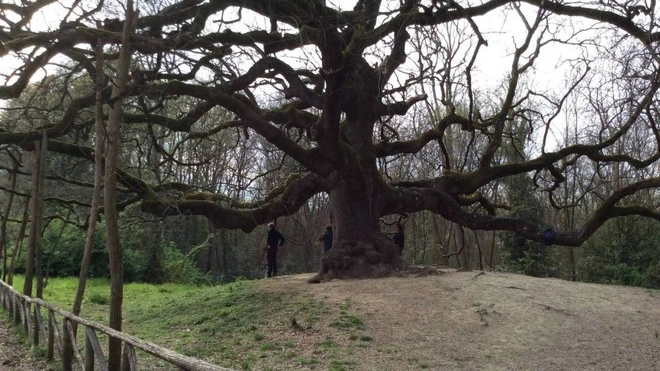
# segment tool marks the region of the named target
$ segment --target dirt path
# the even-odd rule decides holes
[[[18,336],[7,320],[3,313],[0,317],[0,371],[26,371],[51,370],[44,361],[35,360],[28,346],[20,341]]]
[[[489,370],[586,371],[615,370],[660,371],[660,291],[637,288],[569,282],[557,279],[545,279],[495,272],[455,272],[451,271],[438,276],[335,281],[312,285],[306,283],[304,275],[282,277],[265,283],[272,290],[297,290],[308,293],[338,308],[350,301],[349,312],[363,319],[366,325],[364,333],[374,339],[345,362],[354,370]],[[326,333],[318,339],[302,339],[299,345],[322,340]]]

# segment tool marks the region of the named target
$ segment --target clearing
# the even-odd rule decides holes
[[[254,323],[258,336],[235,339],[231,348],[223,349],[209,344],[212,361],[226,367],[255,370],[379,370],[477,370],[481,371],[502,370],[615,370],[660,371],[660,290],[581,283],[506,273],[439,269],[439,275],[357,280],[336,280],[320,284],[306,283],[313,274],[285,276],[253,282],[256,298],[280,298],[296,306],[295,310],[257,314],[266,324]],[[0,321],[0,371],[46,369],[45,365],[33,362],[26,347],[14,340],[15,334],[5,328],[8,322],[4,316]],[[189,324],[190,338],[185,338],[172,327],[167,328],[187,346],[194,346],[195,340],[205,342],[226,337],[230,334],[199,332],[194,322]],[[305,317],[314,310],[305,310],[295,304],[301,296],[308,303],[319,303],[325,309],[315,318]],[[210,307],[214,321],[227,321],[217,303]],[[149,370],[165,370],[169,368],[146,362]]]
[[[441,270],[436,276],[334,281],[320,284],[305,283],[311,275],[286,276],[264,281],[263,285],[270,290],[299,291],[312,294],[317,298],[361,320],[365,328],[360,331],[354,353],[334,361],[335,369],[370,370],[582,370],[660,370],[660,290],[581,283],[495,272]],[[320,342],[332,335],[321,330],[282,332],[280,341],[293,340],[299,350]],[[293,364],[277,366],[263,364],[264,369],[293,369]],[[319,365],[318,369],[334,369],[326,365]],[[332,327],[314,325],[321,329]]]

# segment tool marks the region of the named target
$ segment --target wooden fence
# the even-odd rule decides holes
[[[42,339],[47,352],[47,358],[50,362],[54,359],[55,349],[57,349],[65,371],[76,369],[91,371],[96,368],[102,371],[110,370],[97,335],[97,331],[110,337],[120,339],[123,344],[122,349],[121,371],[129,371],[138,370],[135,348],[139,349],[178,367],[179,370],[202,371],[233,371],[228,369],[177,353],[171,350],[118,331],[92,321],[76,316],[40,299],[28,297],[18,292],[0,279],[0,303],[13,319],[16,325],[22,325],[30,340],[32,346],[40,345]],[[82,353],[78,348],[73,330],[74,322],[79,327],[84,327],[85,340]],[[42,311],[49,313],[46,322],[42,315]],[[61,327],[58,326],[57,317],[62,317]],[[65,346],[74,351],[70,352],[64,351]]]

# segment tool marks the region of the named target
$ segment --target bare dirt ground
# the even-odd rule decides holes
[[[338,309],[350,302],[349,312],[362,319],[367,327],[361,332],[373,338],[368,345],[360,348],[344,362],[345,369],[364,370],[554,370],[615,370],[660,371],[660,291],[637,288],[569,282],[557,279],[542,279],[513,274],[493,272],[442,270],[440,275],[419,277],[395,277],[382,279],[333,281],[320,284],[310,284],[305,281],[312,275],[287,276],[263,281],[269,290],[293,290],[311,294]],[[295,341],[300,348],[333,335],[323,331],[313,334],[282,333],[282,340]]]
[[[357,335],[368,337],[368,341],[349,339],[344,331],[331,327],[325,318],[308,330],[296,331],[287,326],[269,334],[269,341],[294,344],[298,360],[274,362],[272,358],[265,358],[263,364],[256,365],[255,370],[420,370],[483,371],[506,370],[526,371],[599,370],[660,371],[660,290],[568,282],[557,279],[542,279],[513,274],[493,272],[441,270],[441,275],[418,277],[394,277],[382,279],[332,281],[320,284],[306,283],[312,275],[285,276],[261,281],[262,289],[312,296],[326,304],[334,314],[342,311],[363,321],[365,327]],[[0,371],[45,370],[47,365],[33,360],[26,346],[19,343],[13,330],[7,330],[6,318],[0,317]],[[343,351],[328,357],[319,356],[319,345],[331,338]],[[318,363],[304,364],[299,359],[318,359]]]
[[[50,370],[50,367],[42,360],[35,359],[28,346],[20,341],[16,331],[12,329],[3,313],[0,317],[0,371],[23,371]]]

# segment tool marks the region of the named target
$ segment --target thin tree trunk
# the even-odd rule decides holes
[[[232,271],[230,273],[229,267],[228,256],[227,251],[230,245],[229,242],[230,239],[228,235],[228,231],[224,229],[220,229],[220,250],[222,255],[221,258],[221,264],[222,268],[221,270],[221,274],[226,280],[231,281],[233,277]]]
[[[209,246],[210,253],[209,258],[212,259],[212,269],[214,278],[218,279],[217,278],[224,275],[223,271],[225,267],[223,263],[224,255],[224,246],[221,233],[215,234]],[[214,233],[214,228],[213,224],[209,220],[208,227],[209,233]]]
[[[87,233],[77,289],[72,309],[74,315],[79,316],[86,286],[86,280],[91,262],[95,231],[97,224],[103,175],[103,157],[104,133],[102,90],[105,78],[102,42],[99,42],[96,49],[96,63],[97,67],[96,84],[95,130],[94,162],[95,166],[94,181],[94,186],[91,203]],[[77,323],[73,321],[74,331],[75,335],[77,332]],[[101,26],[99,21],[96,26]]]
[[[31,296],[32,294],[34,273],[34,261],[35,257],[34,244],[34,229],[35,211],[34,213],[35,206],[31,206],[30,209],[32,209],[31,216],[31,222],[26,254],[25,273],[24,284],[22,293],[27,296]],[[33,180],[30,199],[32,200],[31,204],[34,204],[35,192],[35,185],[34,178],[35,176],[33,172]]]
[[[8,278],[7,282],[9,285],[13,285],[13,276],[18,258],[20,253],[25,234],[25,232],[29,217],[29,213],[30,197],[28,196],[25,201],[22,221],[14,248],[10,265],[8,272]]]
[[[448,228],[448,231],[446,235],[446,239],[444,247],[444,253],[443,257],[445,262],[445,265],[450,266],[451,259],[452,253],[452,246],[454,251],[458,251],[457,245],[455,242],[455,227],[454,223],[447,221],[446,224]],[[454,244],[452,245],[452,240],[454,240]],[[459,265],[459,263],[456,264]]]
[[[573,247],[568,247],[569,257],[570,271],[571,269],[570,279],[571,281],[575,281],[577,280],[576,267],[576,263],[574,249]]]
[[[496,236],[494,230],[491,234],[491,244],[489,262],[489,268],[493,268],[494,264],[494,260],[496,248]]]
[[[45,268],[42,270],[45,272],[44,283],[44,288],[47,287],[49,275],[52,259],[65,231],[67,223],[63,222],[57,235],[57,236],[51,245],[50,253],[47,260]],[[64,220],[69,220],[72,213],[72,209],[68,209]],[[44,231],[48,227],[44,226]]]
[[[31,218],[30,231],[27,248],[26,267],[25,278],[23,290],[23,294],[27,296],[32,296],[34,275],[37,274],[37,282],[42,272],[35,272],[41,268],[40,260],[41,230],[43,217],[42,196],[43,181],[44,177],[42,175],[45,150],[47,139],[44,132],[42,140],[35,142],[35,149],[34,160],[32,170],[31,204],[30,209]],[[41,294],[38,289],[37,295]]]
[[[104,212],[106,223],[106,242],[108,250],[111,280],[111,292],[109,316],[109,327],[121,332],[122,324],[123,282],[123,253],[119,238],[118,215],[116,204],[117,194],[116,190],[117,184],[116,173],[118,166],[118,157],[120,145],[120,132],[119,128],[122,111],[123,100],[121,95],[128,82],[128,72],[130,64],[131,54],[129,42],[136,16],[133,7],[133,0],[128,0],[126,7],[126,19],[124,26],[116,79],[112,94],[113,105],[108,118],[107,137],[107,150],[105,162]],[[109,369],[113,371],[120,370],[122,343],[120,339],[110,338],[108,351]]]
[[[36,290],[36,297],[42,299],[44,286],[44,276],[42,267],[43,253],[43,245],[42,241],[43,231],[44,198],[45,180],[45,165],[47,154],[47,150],[48,138],[44,130],[38,153],[38,165],[39,169],[37,181],[38,181],[38,191],[36,195],[35,204],[37,204],[37,210],[33,213],[34,237],[34,252],[36,277],[37,281]],[[32,344],[39,344],[39,332],[36,314],[34,312],[33,327],[31,330]]]
[[[433,235],[432,240],[434,248],[432,252],[434,258],[439,257],[439,263],[446,266],[446,259],[444,251],[442,245],[443,247],[442,235],[440,225],[439,217],[431,213],[431,219]]]
[[[9,217],[13,203],[14,197],[14,192],[16,188],[16,183],[18,167],[18,163],[12,156],[13,164],[13,171],[11,172],[9,197],[5,206],[4,212],[4,216],[2,219],[2,223],[0,227],[0,255],[2,258],[2,280],[6,281],[8,268],[7,263],[7,257],[9,249],[6,245],[6,235],[7,225]]]
[[[483,264],[483,260],[482,251],[479,239],[479,236],[477,235],[477,231],[474,231],[475,241],[475,246],[477,249],[477,254],[479,270],[483,270],[484,269]]]
[[[43,265],[43,239],[42,239],[44,227],[43,219],[44,209],[45,171],[46,173],[45,165],[46,161],[48,140],[46,132],[45,130],[42,135],[41,146],[39,152],[39,169],[37,203],[38,209],[34,214],[33,220],[35,227],[35,270],[37,280],[36,291],[36,298],[43,298],[44,276],[42,267]],[[34,331],[34,343],[37,344],[38,340],[39,331]]]
[[[455,255],[457,262],[457,268],[465,268],[464,260],[462,256],[464,247],[462,236],[462,229],[457,224],[454,229],[454,240],[456,251],[456,255]]]
[[[422,224],[421,233],[422,239],[421,243],[417,243],[421,246],[422,251],[421,254],[421,258],[419,262],[421,264],[425,264],[426,262],[426,257],[427,247],[429,243],[429,240],[427,232],[428,228],[427,227],[428,220],[427,215],[428,214],[420,213],[421,221],[422,219]]]
[[[417,224],[417,217],[413,216],[410,223],[412,233],[409,232],[408,234],[410,238],[408,239],[407,243],[411,248],[411,252],[410,261],[414,264],[421,264],[421,263],[418,257],[418,248],[419,244],[417,240],[417,234],[416,232],[419,228]]]
[[[153,284],[162,284],[165,280],[162,263],[163,259],[163,249],[164,244],[163,233],[163,224],[157,219],[145,224],[145,231],[148,231],[151,238],[143,244],[144,248],[146,249],[145,253],[147,258],[147,269],[150,273],[149,276],[145,277],[146,282]]]

